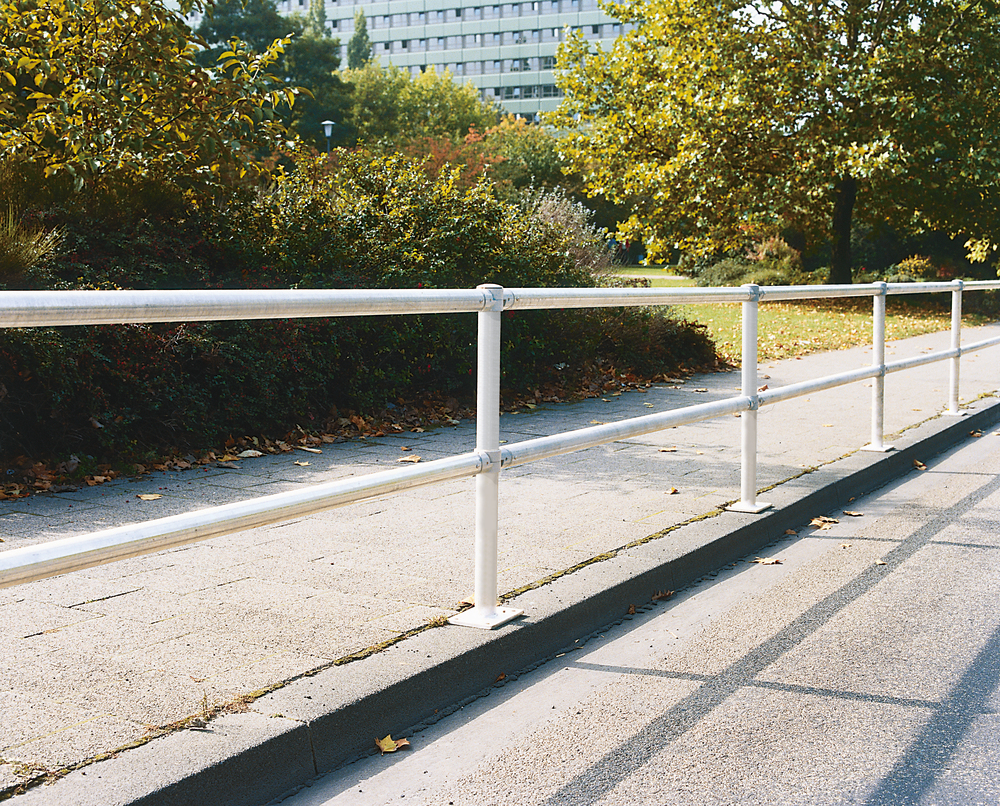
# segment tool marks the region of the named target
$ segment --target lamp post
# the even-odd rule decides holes
[[[329,154],[330,150],[331,137],[334,124],[333,121],[328,119],[321,122],[327,143],[327,154]]]

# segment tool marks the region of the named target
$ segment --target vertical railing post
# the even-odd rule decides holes
[[[952,294],[951,348],[956,354],[950,359],[949,388],[949,400],[946,415],[960,416],[964,413],[959,410],[959,382],[961,359],[961,330],[963,281],[955,279]]]
[[[861,449],[878,452],[888,452],[893,446],[884,444],[884,397],[885,363],[885,324],[887,284],[883,282],[874,283],[876,291],[873,298],[872,341],[872,366],[878,368],[878,374],[873,377],[872,388],[871,421],[871,442]]]
[[[499,436],[500,392],[500,341],[503,304],[503,287],[487,283],[478,287],[488,295],[487,305],[478,315],[476,433],[476,450],[483,458],[483,469],[475,478],[475,570],[474,607],[449,619],[452,624],[490,629],[508,622],[524,611],[497,606],[498,523],[499,511],[499,482],[501,459]]]
[[[771,504],[756,502],[757,430],[757,418],[759,405],[757,368],[758,360],[758,305],[761,294],[758,285],[751,284],[742,287],[748,290],[749,300],[742,302],[742,347],[741,394],[751,400],[750,410],[741,411],[741,500],[727,508],[732,511],[758,513],[770,508]]]

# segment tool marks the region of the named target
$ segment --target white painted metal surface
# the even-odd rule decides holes
[[[0,291],[0,328],[95,324],[474,312],[478,314],[477,442],[475,451],[413,466],[319,485],[313,487],[0,553],[0,589],[216,536],[306,515],[368,498],[464,476],[476,475],[475,607],[453,618],[451,622],[490,629],[520,614],[497,604],[498,498],[501,469],[702,420],[739,413],[741,417],[741,500],[730,509],[756,513],[769,506],[756,501],[757,410],[760,406],[873,377],[871,450],[890,450],[882,441],[884,375],[941,360],[951,361],[947,412],[958,413],[959,361],[964,354],[1000,343],[1000,336],[961,346],[961,301],[964,292],[1000,288],[1000,280],[956,283],[884,284],[861,286],[816,286],[689,289],[576,289],[504,288],[488,284],[473,290],[65,291]],[[499,446],[500,336],[502,311],[512,310],[663,305],[738,302],[743,305],[743,364],[741,394],[735,397]],[[757,391],[757,312],[760,301],[873,296],[873,365],[775,389]],[[885,363],[885,299],[888,294],[952,293],[952,349]]]

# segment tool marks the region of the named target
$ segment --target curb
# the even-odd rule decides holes
[[[982,399],[970,405],[963,417],[938,416],[910,429],[894,440],[896,449],[885,454],[860,451],[775,486],[763,496],[775,506],[759,516],[725,512],[675,528],[520,595],[514,600],[526,615],[494,631],[429,629],[363,660],[329,668],[293,682],[253,702],[250,713],[225,715],[211,722],[209,731],[184,730],[155,740],[114,758],[73,771],[50,786],[39,786],[16,798],[18,803],[87,806],[178,806],[201,803],[259,806],[291,793],[316,775],[325,773],[372,751],[375,737],[407,735],[486,693],[497,684],[576,646],[587,636],[627,617],[629,606],[644,607],[658,590],[676,590],[783,537],[784,532],[879,488],[968,437],[970,432],[1000,423],[1000,403]]]

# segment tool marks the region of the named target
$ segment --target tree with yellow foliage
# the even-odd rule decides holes
[[[1000,238],[1000,5],[993,0],[850,0],[839,4],[806,0],[626,0],[606,7],[631,30],[603,52],[578,35],[562,47],[560,84],[565,94],[558,123],[570,130],[562,150],[585,176],[590,191],[617,200],[636,199],[635,213],[621,228],[621,237],[646,240],[651,260],[675,247],[702,254],[744,247],[747,234],[791,226],[805,233],[813,243],[832,242],[831,283],[851,282],[851,231],[854,220],[911,232],[934,229],[967,239],[971,254],[985,259]]]

